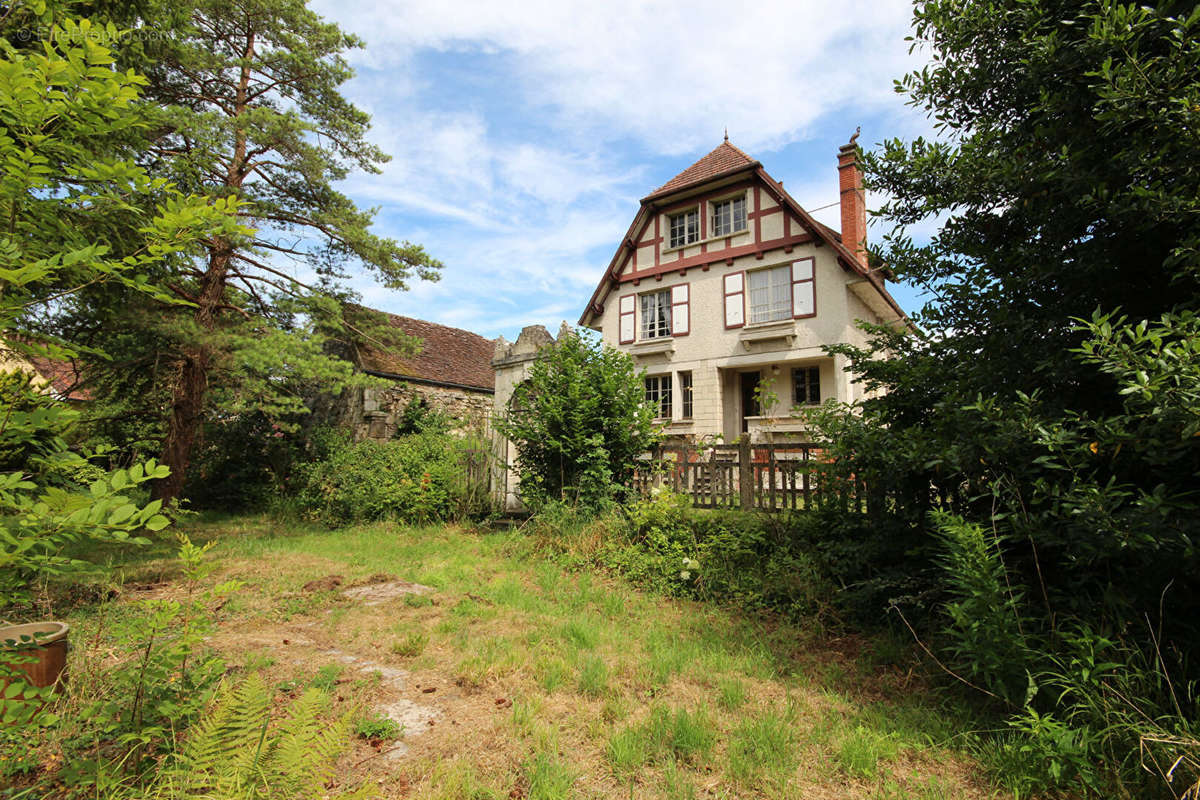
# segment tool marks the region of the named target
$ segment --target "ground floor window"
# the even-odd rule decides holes
[[[794,405],[816,405],[821,403],[819,367],[813,366],[809,367],[794,368],[792,371],[794,391]]]
[[[691,371],[680,371],[679,377],[681,400],[681,414],[683,419],[691,419],[693,416],[693,383]]]
[[[672,415],[672,391],[670,375],[646,377],[644,381],[645,391],[645,401],[655,412],[657,418],[670,419]]]

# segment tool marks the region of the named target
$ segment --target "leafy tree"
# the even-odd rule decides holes
[[[1052,738],[1076,755],[1053,760],[1030,786],[1115,794],[1163,791],[1169,764],[1195,746],[1196,733],[1172,691],[1198,675],[1184,655],[1197,642],[1197,526],[1200,437],[1195,437],[1195,387],[1200,378],[1191,341],[1200,294],[1200,138],[1200,11],[1191,3],[968,2],[935,0],[915,3],[915,39],[931,53],[931,65],[904,78],[897,87],[936,121],[941,140],[889,141],[864,158],[869,186],[890,196],[880,214],[896,226],[875,257],[931,292],[932,301],[916,316],[920,334],[874,329],[871,348],[839,347],[869,387],[886,391],[825,422],[838,465],[893,496],[893,513],[914,525],[910,571],[928,579],[922,596],[937,605],[955,632],[946,657],[1015,705],[1028,704],[1016,727],[1040,742],[1023,752],[1039,754]],[[947,533],[980,530],[994,531],[997,550],[975,586],[953,570],[928,571],[928,563],[982,565],[977,537]],[[929,244],[915,245],[905,228],[937,214],[947,218]],[[1152,789],[1135,758],[1142,738],[1148,763],[1167,761]],[[938,534],[925,512],[937,506],[960,514]],[[988,616],[960,612],[999,604],[1012,613]],[[1190,756],[1181,759],[1176,780],[1196,766]]]
[[[507,414],[496,422],[497,428],[516,448],[521,497],[533,507],[551,501],[565,501],[595,508],[623,493],[638,459],[658,441],[653,409],[645,404],[641,375],[627,355],[564,328],[557,341],[547,346],[529,369],[528,378],[514,389]]]
[[[184,195],[112,150],[111,141],[140,124],[135,106],[141,77],[112,69],[113,60],[88,21],[65,20],[40,47],[20,51],[0,38],[0,164],[0,213],[5,221],[0,236],[0,323],[6,355],[24,355],[36,348],[29,338],[31,321],[89,286],[117,285],[168,304],[178,302],[148,280],[146,275],[167,255],[186,251],[204,237],[239,235],[234,203]],[[113,542],[139,541],[138,532],[166,527],[158,501],[140,507],[127,493],[142,482],[166,477],[166,468],[151,461],[108,473],[92,467],[82,455],[69,450],[64,438],[78,414],[72,408],[37,397],[30,382],[9,379],[0,402],[0,453],[21,455],[0,478],[0,606],[26,598],[31,580],[72,566],[63,549],[79,539]],[[141,243],[116,254],[103,232],[110,231],[128,243],[136,231]],[[160,201],[151,214],[142,211],[148,204],[137,201],[148,194]],[[41,350],[61,357],[71,352],[50,342]]]
[[[213,236],[199,256],[164,260],[155,279],[187,305],[139,302],[120,292],[94,292],[74,307],[63,324],[74,340],[107,343],[117,359],[107,376],[93,379],[115,402],[102,416],[122,417],[127,397],[147,398],[140,412],[160,420],[158,428],[141,434],[162,436],[162,460],[173,472],[155,488],[159,498],[179,495],[203,423],[258,411],[286,424],[305,411],[306,386],[334,392],[357,381],[349,365],[335,355],[336,343],[355,337],[402,349],[413,343],[369,313],[344,314],[343,265],[357,261],[390,288],[403,289],[414,275],[433,280],[441,266],[420,247],[370,233],[373,212],[361,210],[334,186],[354,168],[376,173],[386,156],[366,140],[368,116],[341,96],[339,86],[353,74],[342,54],[363,44],[309,10],[302,0],[149,0],[129,8],[126,20],[143,34],[122,39],[122,63],[147,74],[146,140],[134,143],[144,167],[190,190],[236,199],[246,235]]]

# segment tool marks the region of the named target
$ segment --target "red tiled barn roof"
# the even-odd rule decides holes
[[[74,361],[52,358],[42,355],[27,355],[27,359],[34,369],[47,383],[55,396],[67,401],[85,401],[91,399],[91,392],[81,387],[82,380],[78,366]]]
[[[494,373],[491,364],[495,342],[471,332],[426,321],[392,314],[386,314],[389,323],[406,334],[421,339],[420,350],[414,355],[406,357],[360,344],[359,357],[361,368],[367,371],[408,378],[440,384],[469,387],[489,391],[494,391]]]
[[[727,140],[646,197],[646,200],[658,197],[732,173],[758,166],[760,164]]]

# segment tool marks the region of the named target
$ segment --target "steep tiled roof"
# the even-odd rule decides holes
[[[726,140],[712,151],[680,173],[645,198],[647,200],[668,194],[727,174],[737,172],[760,164]]]
[[[494,390],[494,375],[491,363],[495,342],[471,332],[426,321],[392,314],[385,314],[390,324],[406,334],[421,339],[420,350],[414,355],[406,357],[365,345],[359,345],[359,365],[366,371],[411,378],[434,383],[470,387],[490,391]]]

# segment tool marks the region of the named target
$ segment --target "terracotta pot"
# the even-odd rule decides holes
[[[37,687],[51,686],[59,682],[66,665],[69,626],[64,622],[47,621],[20,625],[0,626],[0,664],[13,668],[25,674],[29,683]],[[0,686],[6,686],[8,681],[0,678]]]

